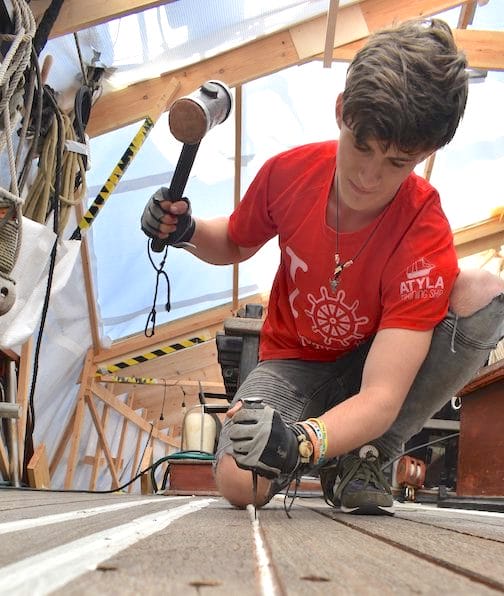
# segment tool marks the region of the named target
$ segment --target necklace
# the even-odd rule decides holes
[[[344,270],[351,266],[360,255],[366,247],[376,232],[382,221],[387,211],[390,204],[383,211],[373,229],[355,255],[351,258],[343,262],[342,263],[339,246],[339,185],[338,178],[336,175],[336,251],[334,256],[335,262],[335,267],[332,275],[329,280],[329,284],[332,291],[334,293],[339,285],[341,276]]]

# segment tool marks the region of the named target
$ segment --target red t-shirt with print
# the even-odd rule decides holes
[[[339,249],[342,263],[358,254],[353,264],[344,271],[334,292],[329,283],[335,267],[336,231],[326,224],[326,207],[335,172],[337,142],[331,141],[301,146],[277,155],[266,162],[252,183],[240,204],[230,217],[228,233],[233,241],[244,248],[259,245],[277,235],[281,252],[281,261],[272,286],[267,315],[261,333],[260,356],[262,360],[279,358],[330,361],[346,353],[383,328],[432,329],[447,313],[449,295],[458,271],[457,259],[449,224],[442,210],[437,191],[425,180],[412,173],[403,183],[396,196],[382,216],[363,229],[350,233],[339,233]]]

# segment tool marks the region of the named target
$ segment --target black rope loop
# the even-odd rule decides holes
[[[157,299],[161,278],[165,280],[167,290],[165,310],[169,313],[171,309],[170,296],[171,289],[168,275],[164,269],[167,257],[168,245],[166,245],[159,266],[153,261],[150,245],[150,239],[147,242],[147,252],[150,262],[156,273],[156,278],[152,309],[148,315],[144,331],[144,335],[149,338],[155,334],[156,317],[157,313],[156,308]]]

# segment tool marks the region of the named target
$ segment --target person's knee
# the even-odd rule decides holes
[[[484,270],[478,269],[474,270],[467,270],[461,271],[455,282],[454,286],[450,295],[450,308],[456,314],[462,317],[470,316],[490,303],[495,297],[504,292],[504,280],[496,275]]]
[[[217,487],[221,495],[232,505],[239,508],[244,508],[248,505],[254,503],[253,485],[251,472],[238,467],[235,461],[231,455],[226,454],[222,456],[216,467],[215,476]],[[269,494],[270,482],[263,478],[258,476],[257,494],[255,497],[257,506],[261,506],[267,503]]]

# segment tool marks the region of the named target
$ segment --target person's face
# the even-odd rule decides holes
[[[417,165],[427,157],[428,152],[424,152],[413,154],[404,153],[393,147],[384,150],[383,145],[376,140],[368,140],[363,146],[358,146],[351,129],[345,125],[342,119],[342,94],[337,99],[336,113],[337,121],[340,131],[337,160],[337,171],[338,185],[341,201],[348,207],[356,211],[362,212],[366,211],[373,212],[378,211],[391,201],[402,183]]]

